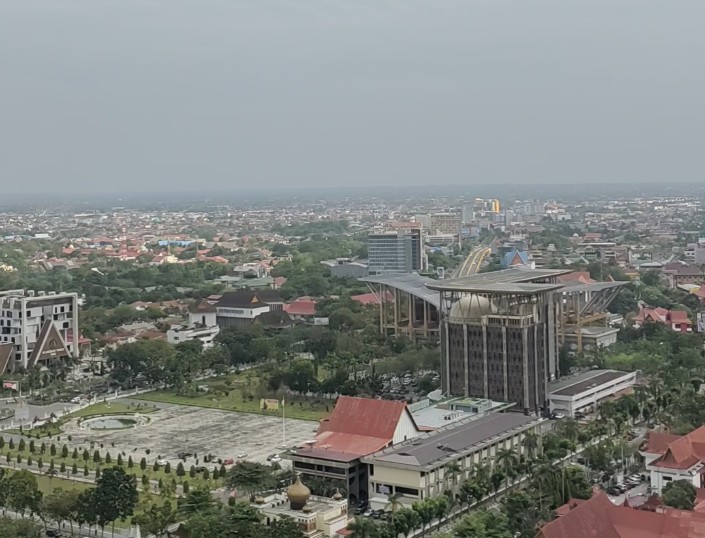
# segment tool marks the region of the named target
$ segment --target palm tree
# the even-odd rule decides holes
[[[358,517],[353,520],[347,527],[355,538],[377,538],[379,535],[378,527],[371,519]]]
[[[402,507],[402,504],[398,501],[402,494],[396,493],[390,493],[387,497],[387,503],[385,506],[385,511],[391,511],[391,518],[393,524],[395,516],[398,509]]]
[[[445,476],[449,478],[452,483],[451,487],[446,484],[446,488],[450,489],[454,489],[457,485],[457,481],[458,475],[462,472],[462,468],[460,466],[457,462],[451,462],[445,465],[444,472]]]
[[[536,454],[539,447],[539,435],[535,432],[527,432],[524,436],[522,443],[523,448],[527,451],[529,459],[533,460]]]
[[[495,462],[504,472],[504,474],[508,477],[513,473],[519,462],[517,454],[513,449],[501,448],[495,453]]]

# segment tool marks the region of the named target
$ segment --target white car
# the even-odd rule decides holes
[[[242,453],[237,454],[237,458],[239,459],[243,459],[247,457],[248,455],[248,454],[244,452],[240,452]]]
[[[272,463],[276,463],[281,461],[282,459],[280,455],[276,454],[271,458],[270,462],[271,461]]]
[[[155,462],[160,466],[165,466],[168,462],[167,460],[163,459],[159,459]]]

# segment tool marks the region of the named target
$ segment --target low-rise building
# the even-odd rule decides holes
[[[405,402],[341,396],[329,418],[322,420],[314,441],[308,442],[288,458],[292,460],[294,470],[300,473],[305,480],[315,477],[337,482],[344,488],[352,499],[366,499],[368,491],[368,470],[366,465],[361,463],[361,458],[389,446],[417,437],[421,432],[417,426]]]
[[[557,381],[549,384],[549,408],[551,412],[563,413],[573,418],[576,412],[591,412],[595,410],[600,402],[630,390],[636,382],[636,372],[624,372],[612,370],[590,370],[590,371]]]
[[[665,325],[675,332],[692,332],[692,323],[688,317],[688,313],[684,311],[674,310],[670,310],[660,307],[655,308],[642,308],[640,312],[632,319],[634,326],[638,328],[650,323],[656,323]]]
[[[662,490],[668,483],[678,480],[685,480],[691,483],[697,488],[705,486],[705,436],[705,426],[702,426],[683,436],[658,432],[650,432],[646,440],[640,449],[641,455],[645,458],[646,468],[650,473],[651,487],[654,492],[660,494]]]
[[[295,522],[305,538],[332,538],[341,534],[352,519],[348,512],[348,500],[337,491],[331,498],[311,495],[310,489],[302,483],[298,476],[296,482],[290,486],[285,493],[276,493],[263,497],[257,497],[252,506],[259,511],[263,519],[263,523],[269,526],[275,521],[285,518],[289,518]]]
[[[539,434],[539,426],[546,420],[517,413],[493,413],[453,424],[384,449],[362,458],[362,462],[369,466],[369,502],[372,509],[384,509],[388,502],[388,495],[395,494],[401,503],[409,505],[413,502],[437,496],[448,490],[454,491],[475,465],[480,464],[493,466],[496,453],[502,449],[514,450],[519,456],[525,452],[523,441],[528,433]],[[459,473],[455,471],[457,465],[460,469]],[[453,470],[448,470],[451,463]]]
[[[21,290],[0,291],[0,374],[5,372],[31,368],[40,365],[46,365],[54,361],[79,356],[78,297],[76,293],[37,292]]]
[[[256,317],[271,311],[282,311],[284,302],[282,298],[272,290],[265,289],[255,291],[243,290],[224,293],[215,305],[216,311],[216,322],[220,327],[237,326],[247,326],[253,323]]]
[[[615,505],[604,492],[597,490],[589,500],[575,503],[559,513],[559,517],[543,526],[538,532],[536,538],[692,538],[705,535],[705,514],[696,512],[667,508],[652,510],[642,510],[620,505]]]

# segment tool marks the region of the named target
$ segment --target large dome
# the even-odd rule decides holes
[[[299,476],[297,476],[296,482],[287,488],[287,496],[290,502],[291,510],[301,510],[309,499],[311,494],[310,489],[303,484]]]
[[[468,320],[474,320],[486,315],[491,314],[495,309],[491,301],[486,297],[478,295],[466,295],[454,303],[451,307],[448,319],[452,322],[462,322]]]

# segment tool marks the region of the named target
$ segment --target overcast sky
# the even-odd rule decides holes
[[[702,181],[705,170],[705,0],[19,0],[0,0],[0,192],[181,190],[297,186],[443,184]]]

